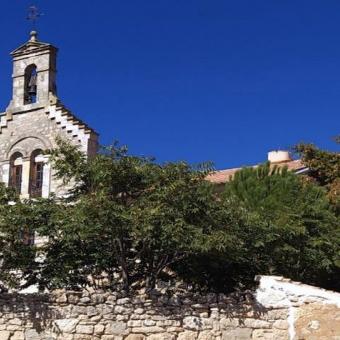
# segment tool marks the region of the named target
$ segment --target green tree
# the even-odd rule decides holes
[[[271,274],[282,275],[305,282],[327,286],[333,286],[338,285],[340,260],[340,230],[339,221],[327,198],[325,190],[312,183],[307,183],[300,177],[285,169],[280,169],[267,164],[254,168],[246,168],[236,173],[235,178],[226,185],[223,201],[226,210],[236,204],[243,213],[239,218],[241,228],[238,228],[239,238],[243,244],[243,257],[237,266],[241,269],[238,274],[242,274],[242,268],[252,274]]]
[[[206,165],[194,168],[183,162],[159,165],[151,159],[136,157],[128,155],[125,148],[109,147],[95,157],[88,159],[78,150],[65,142],[59,141],[59,149],[52,151],[52,161],[57,171],[57,175],[65,184],[75,183],[70,195],[66,199],[57,201],[50,216],[48,227],[40,228],[39,233],[48,236],[49,240],[44,247],[46,258],[42,265],[40,287],[73,286],[92,284],[106,284],[112,287],[121,286],[125,289],[143,285],[151,289],[161,275],[169,275],[170,266],[183,260],[192,254],[201,253],[212,249],[225,249],[232,246],[232,236],[224,232],[219,216],[220,206],[215,199],[211,184],[204,180],[209,169]]]
[[[301,143],[294,147],[294,151],[300,156],[303,162],[309,169],[308,177],[312,178],[315,182],[321,186],[324,186],[327,190],[332,203],[335,204],[336,208],[340,211],[340,152],[332,152],[325,150],[319,148],[313,144]],[[336,143],[340,144],[340,135],[334,139]]]
[[[22,201],[18,198],[14,190],[10,188],[6,188],[3,182],[0,186],[0,286],[2,289],[24,287],[30,285],[37,272],[38,266],[37,258],[38,256],[37,248],[33,245],[27,243],[29,237],[31,233],[43,223],[37,213],[39,209],[39,204],[28,200]]]

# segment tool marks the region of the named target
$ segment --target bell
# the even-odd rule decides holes
[[[28,92],[29,96],[36,96],[37,92],[37,87],[36,85],[33,85],[29,86]]]
[[[28,94],[31,96],[36,96],[37,92],[37,88],[36,81],[37,80],[36,75],[32,75],[29,82],[28,87]]]

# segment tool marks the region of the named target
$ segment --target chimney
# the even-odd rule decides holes
[[[291,161],[292,159],[288,151],[282,150],[274,150],[276,151],[272,151],[268,152],[268,161],[271,163],[282,163]]]

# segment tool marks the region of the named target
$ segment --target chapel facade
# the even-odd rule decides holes
[[[11,54],[13,61],[12,88],[12,98],[5,112],[0,113],[0,181],[16,189],[22,198],[48,197],[53,192],[59,197],[67,192],[54,177],[54,171],[49,162],[49,157],[45,151],[56,147],[56,139],[60,137],[79,147],[88,156],[94,155],[97,151],[98,136],[96,132],[80,120],[61,103],[57,95],[56,76],[57,53],[58,49],[52,45],[38,41],[37,32],[32,31],[28,42],[14,50]]]

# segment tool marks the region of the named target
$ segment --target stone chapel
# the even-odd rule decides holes
[[[65,191],[54,177],[48,155],[43,152],[56,146],[56,137],[61,137],[78,146],[85,153],[90,156],[96,153],[98,137],[97,133],[79,119],[61,103],[57,95],[56,76],[57,53],[58,49],[49,43],[39,42],[37,32],[32,31],[28,42],[14,50],[11,54],[13,61],[12,85],[13,91],[12,98],[5,112],[0,113],[0,180],[9,186],[15,188],[22,198],[47,197],[52,193],[63,195]]]

